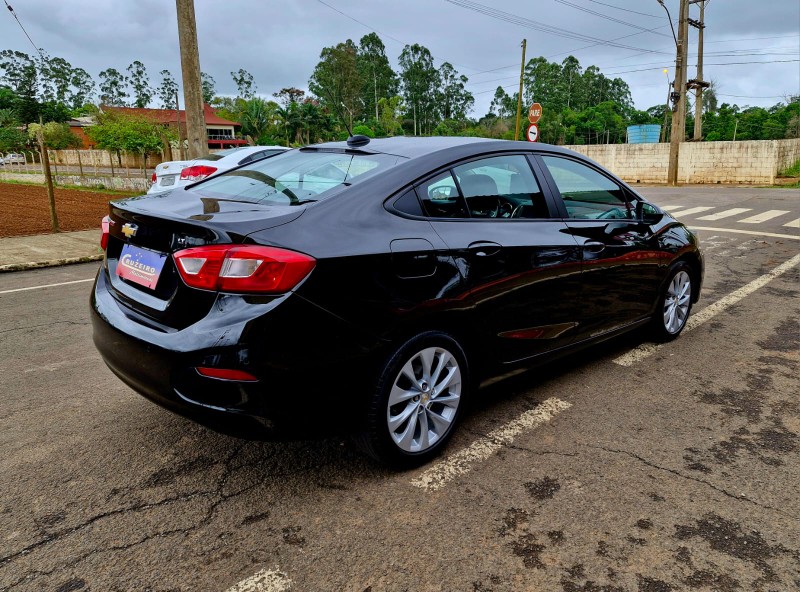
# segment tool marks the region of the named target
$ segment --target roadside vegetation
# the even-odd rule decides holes
[[[400,135],[455,135],[513,139],[518,97],[514,85],[475,92],[494,94],[488,113],[474,114],[475,97],[468,77],[447,61],[436,67],[432,53],[420,44],[405,45],[394,68],[379,35],[370,32],[357,42],[349,39],[321,50],[319,61],[309,76],[308,91],[288,86],[268,96],[259,93],[255,77],[242,68],[229,72],[238,92],[235,97],[216,94],[216,80],[209,73],[202,73],[203,97],[221,117],[240,122],[242,136],[258,144],[298,145],[347,137],[348,129],[372,137]],[[121,71],[111,66],[94,76],[59,57],[29,55],[20,51],[0,50],[0,153],[32,147],[36,121],[45,122],[45,143],[51,148],[75,147],[79,141],[64,123],[73,117],[92,115],[99,124],[87,130],[99,148],[147,155],[161,150],[165,144],[176,140],[173,130],[147,119],[104,113],[101,106],[121,106],[174,108],[178,85],[171,71],[161,70],[152,82],[145,64],[137,59]],[[672,113],[663,103],[642,111],[634,108],[629,86],[622,78],[607,76],[595,65],[582,65],[572,55],[557,63],[538,56],[525,65],[523,105],[540,102],[546,115],[540,122],[541,141],[558,144],[625,143],[627,125],[656,124],[669,128]],[[800,138],[800,97],[789,97],[769,108],[721,104],[714,84],[703,94],[703,127],[706,141]],[[690,136],[694,125],[692,108],[685,123]]]

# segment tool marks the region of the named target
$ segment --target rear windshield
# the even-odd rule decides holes
[[[245,147],[238,147],[218,151],[214,153],[210,153],[202,156],[197,159],[199,160],[214,161],[222,159],[224,157],[239,151]]]
[[[299,205],[323,199],[333,194],[336,188],[347,186],[371,176],[396,164],[402,158],[394,155],[380,154],[358,154],[309,150],[292,150],[211,178],[195,189],[213,197],[258,203],[289,205]]]

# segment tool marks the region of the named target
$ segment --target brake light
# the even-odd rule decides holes
[[[282,293],[292,289],[311,272],[316,263],[315,259],[307,255],[293,251],[272,247],[249,245],[232,245],[211,245],[186,249],[173,254],[177,268],[183,280],[188,286],[200,289],[228,292],[267,293]]]
[[[102,218],[101,225],[101,237],[100,244],[102,249],[106,250],[108,242],[110,231],[110,225],[111,223],[110,218],[108,215]]]
[[[197,181],[203,179],[217,171],[217,168],[205,165],[196,165],[184,168],[181,172],[180,177],[181,180]]]
[[[254,382],[258,380],[256,377],[249,373],[241,370],[209,367],[201,367],[196,367],[197,372],[203,376],[223,380],[227,380],[243,382]]]
[[[151,181],[154,185],[157,181],[157,176],[155,172],[154,171],[151,177]]]

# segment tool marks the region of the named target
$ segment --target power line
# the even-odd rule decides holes
[[[620,24],[641,30],[643,32],[652,32],[657,35],[669,37],[668,35],[660,33],[656,33],[653,31],[635,24],[603,14],[603,13],[586,8],[568,1],[569,0],[555,0],[557,3],[568,6],[586,13]]]
[[[36,45],[22,24],[19,18],[13,8],[8,2],[7,0],[4,0],[5,5],[16,21],[31,44],[39,55],[41,59],[45,59],[40,49]]]
[[[593,43],[597,45],[605,45],[633,51],[642,51],[646,53],[665,54],[665,52],[640,48],[593,37],[558,27],[549,25],[486,6],[470,0],[444,0],[447,2],[492,18],[518,25],[522,27],[550,34],[555,36]]]
[[[589,0],[591,2],[619,10],[631,13],[660,19],[663,18],[662,15],[657,15],[650,13],[645,13],[605,3],[598,0]]]

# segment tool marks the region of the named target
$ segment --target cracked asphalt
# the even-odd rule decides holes
[[[565,592],[782,591],[800,588],[800,275],[797,266],[652,355],[626,368],[612,361],[644,341],[635,333],[480,391],[447,451],[454,453],[553,396],[572,405],[547,422],[517,435],[513,441],[434,492],[410,484],[427,468],[401,473],[388,472],[361,456],[347,440],[279,443],[246,442],[216,434],[157,407],[132,392],[107,370],[92,346],[88,312],[89,282],[0,295],[0,591],[224,591],[263,569],[279,571],[286,585],[252,590],[337,591],[561,591]],[[800,240],[701,230],[707,258],[705,290],[697,312],[800,253]],[[774,190],[708,188],[699,193],[705,203],[800,210],[800,195]],[[0,291],[92,278],[97,263],[0,275]],[[692,190],[641,189],[659,203],[692,203]],[[798,235],[796,231],[765,223],[764,232]]]

